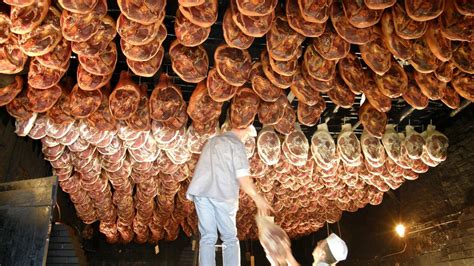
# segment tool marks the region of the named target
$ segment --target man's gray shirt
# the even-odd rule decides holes
[[[246,155],[245,146],[235,134],[230,131],[208,140],[203,149],[198,162],[196,166],[192,180],[187,191],[187,198],[193,201],[193,196],[207,197],[222,200],[234,200],[239,198],[239,183],[238,178],[250,175],[249,169],[249,162]]]

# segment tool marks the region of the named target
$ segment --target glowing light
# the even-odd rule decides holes
[[[404,225],[402,224],[398,224],[395,228],[395,230],[399,237],[404,237],[405,235],[406,229]]]

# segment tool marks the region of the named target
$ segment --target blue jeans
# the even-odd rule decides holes
[[[199,259],[200,266],[212,266],[216,265],[215,258],[215,246],[218,236],[217,232],[219,231],[221,240],[223,241],[223,262],[225,266],[240,266],[240,245],[237,237],[236,216],[238,208],[238,198],[234,201],[222,201],[205,197],[200,197],[194,196],[194,202],[198,217],[198,225],[201,236],[200,240]]]

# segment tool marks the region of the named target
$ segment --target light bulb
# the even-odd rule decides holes
[[[395,228],[395,230],[399,237],[404,237],[405,235],[406,229],[404,225],[402,224],[398,224]]]

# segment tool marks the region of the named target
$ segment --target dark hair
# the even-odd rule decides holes
[[[330,264],[336,263],[337,261],[334,257],[331,251],[327,242],[328,241],[323,241],[322,246],[323,247],[321,247],[325,254],[324,259],[323,257],[323,262]]]

